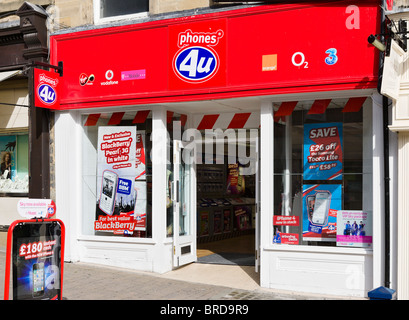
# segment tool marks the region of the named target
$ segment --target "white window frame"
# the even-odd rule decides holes
[[[118,21],[126,19],[139,19],[148,17],[148,15],[149,11],[139,13],[123,15],[108,17],[101,17],[100,14],[100,4],[101,0],[93,0],[93,4],[94,22],[96,24],[101,24]]]

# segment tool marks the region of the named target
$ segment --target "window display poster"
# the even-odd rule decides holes
[[[303,176],[304,180],[342,180],[343,158],[342,143],[343,138],[342,123],[316,123],[312,124],[304,124],[304,164]]]
[[[13,182],[16,175],[16,152],[17,148],[16,146],[17,142],[17,138],[14,134],[10,136],[0,136],[0,156],[1,166],[0,179],[11,179]]]
[[[242,206],[234,206],[233,209],[234,215],[236,218],[236,228],[239,230],[246,230],[251,228],[251,218],[252,210],[250,206],[246,206],[244,205]]]
[[[273,225],[280,226],[299,226],[299,217],[297,216],[290,216],[274,215],[273,218]]]
[[[315,185],[303,185],[303,240],[318,241],[336,241],[337,223],[337,212],[342,209],[342,188],[341,184],[319,184]]]
[[[13,300],[57,300],[61,299],[61,285],[62,281],[61,276],[62,263],[61,259],[62,243],[62,227],[60,223],[55,221],[45,222],[30,222],[24,223],[20,223],[15,226],[13,230],[12,258],[13,262]]]
[[[213,218],[213,232],[214,234],[218,234],[222,233],[222,211],[220,210],[216,211],[214,211]]]
[[[240,168],[238,163],[233,163],[235,164],[228,164],[227,181],[227,194],[237,195],[244,194],[245,190],[245,178],[244,176],[240,174]]]
[[[136,193],[134,209],[134,210],[133,214],[136,221],[135,231],[136,230],[146,231],[147,225],[147,186],[146,181],[135,181],[134,186],[135,191]]]
[[[146,131],[142,130],[137,132],[136,137],[136,159],[135,164],[136,172],[136,176],[135,180],[145,180],[146,178],[146,168],[145,147],[145,132]]]
[[[231,213],[230,209],[225,209],[224,212],[224,232],[226,233],[231,231]]]
[[[299,243],[299,235],[295,233],[285,233],[281,231],[281,227],[276,227],[278,226],[274,227],[273,243],[276,244],[281,244],[298,245]]]
[[[299,216],[288,216],[274,215],[273,218],[274,232],[273,239],[273,243],[278,244],[291,244],[295,245],[299,244],[299,235],[295,233],[288,233],[282,232],[282,226],[299,226]]]
[[[349,210],[339,210],[337,216],[337,246],[364,247],[370,247],[372,244],[372,219],[371,215],[366,212],[361,211]]]
[[[135,166],[136,158],[136,126],[107,126],[98,128],[98,152],[97,175],[97,208],[96,221],[94,226],[96,230],[112,231],[116,232],[127,231],[131,231],[135,224],[134,217],[129,216],[134,210],[136,198],[136,191],[134,187],[134,182],[136,175],[136,170]]]
[[[200,233],[199,231],[200,236],[204,236],[209,235],[209,212],[205,211],[201,211],[203,212],[200,212]]]

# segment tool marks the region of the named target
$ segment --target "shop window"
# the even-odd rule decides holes
[[[0,135],[0,158],[1,162],[0,181],[0,193],[4,196],[13,196],[14,194],[21,196],[28,193],[28,134],[14,134],[10,135]]]
[[[95,12],[96,20],[106,20],[119,19],[133,17],[141,16],[145,16],[149,10],[149,0],[140,0],[136,1],[130,0],[94,0]]]
[[[274,199],[273,244],[367,247],[371,247],[372,241],[372,151],[371,116],[371,98],[353,99],[332,99],[324,101],[304,101],[294,102],[292,112],[284,116],[276,116],[274,126]],[[279,110],[282,105],[276,104],[275,111]],[[356,105],[351,109],[351,101]]]
[[[83,234],[88,235],[130,237],[151,237],[151,221],[152,193],[151,164],[150,160],[152,121],[150,111],[125,112],[83,115],[84,128],[82,160],[83,166],[82,182],[83,200]]]

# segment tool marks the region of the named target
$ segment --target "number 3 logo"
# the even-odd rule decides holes
[[[330,48],[324,53],[328,54],[328,57],[325,58],[325,63],[328,65],[332,65],[336,64],[338,60],[337,51],[335,48]]]

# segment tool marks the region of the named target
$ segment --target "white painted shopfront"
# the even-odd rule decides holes
[[[366,42],[367,33],[375,33],[378,25],[376,2],[368,1],[358,8],[362,29],[349,29],[345,22],[351,14],[351,2],[345,1],[344,6],[315,8],[299,5],[263,6],[192,17],[155,21],[140,24],[67,32],[51,36],[52,62],[64,61],[64,80],[59,110],[55,110],[56,197],[58,216],[66,226],[66,260],[88,262],[160,273],[164,273],[198,260],[198,248],[211,241],[250,235],[254,244],[254,266],[259,273],[261,287],[307,292],[363,297],[372,289],[383,284],[385,256],[384,249],[384,156],[382,98],[377,92],[377,53]],[[266,23],[272,19],[303,19],[306,13],[328,19],[330,12],[339,15],[339,26],[334,33],[323,36],[326,43],[320,47],[287,44],[281,49],[251,37],[256,30],[261,37],[268,32]],[[125,175],[120,170],[128,166],[115,167],[116,200],[102,209],[103,179],[101,159],[110,157],[100,142],[124,135],[143,142],[134,161],[138,165]],[[152,44],[152,51],[141,53],[124,48],[124,39],[145,40],[154,36],[164,41]],[[340,233],[348,219],[363,220],[359,234]],[[356,62],[349,47],[359,47],[365,62]],[[119,183],[125,188],[128,180],[134,191],[128,194],[117,187]],[[349,43],[335,44],[333,39],[349,35]],[[105,40],[114,43],[102,53],[99,44]],[[73,48],[84,45],[80,63]],[[198,44],[200,37],[216,40],[211,44]],[[110,222],[136,223],[136,225],[115,227]],[[395,144],[392,137],[389,149],[393,161]],[[243,27],[257,21],[253,31]],[[198,80],[199,70],[210,75]],[[249,65],[240,69],[244,55]],[[243,35],[242,41],[235,40],[238,33]],[[397,171],[392,160],[391,172]],[[97,55],[86,49],[92,46]],[[320,201],[323,207],[311,205]],[[321,27],[312,25],[312,32]]]

